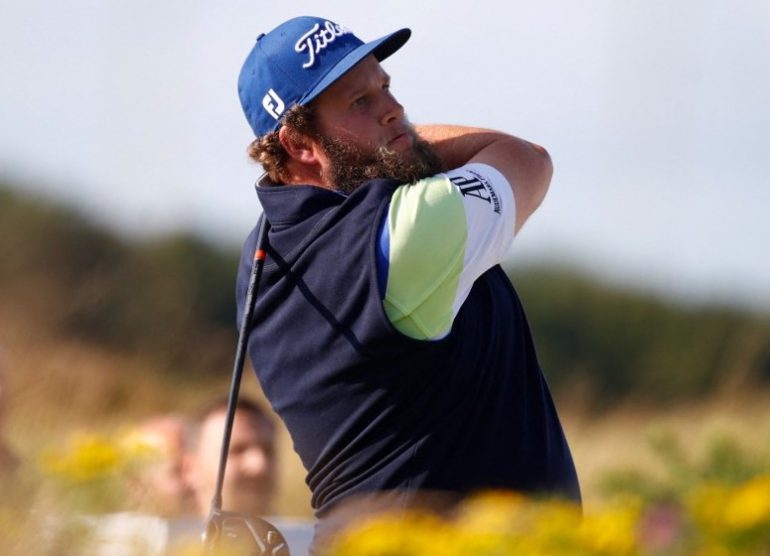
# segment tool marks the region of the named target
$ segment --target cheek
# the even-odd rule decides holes
[[[214,483],[215,482],[219,467],[219,455],[214,456],[214,452],[207,452],[205,456],[200,459],[199,471],[202,476],[202,481]]]
[[[375,120],[365,113],[355,114],[345,113],[336,115],[332,113],[323,118],[319,118],[319,131],[324,135],[330,138],[352,144],[361,147],[369,147],[378,145],[382,139],[378,134],[379,130]]]

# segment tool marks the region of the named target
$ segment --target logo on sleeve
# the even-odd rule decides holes
[[[500,202],[494,189],[488,181],[481,175],[471,170],[467,170],[461,175],[454,176],[449,178],[451,182],[455,185],[464,197],[473,197],[484,201],[492,206],[495,213],[500,214]]]

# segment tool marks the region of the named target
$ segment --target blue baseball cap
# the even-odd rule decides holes
[[[294,104],[304,105],[313,100],[365,57],[372,53],[380,62],[396,51],[410,38],[411,30],[404,28],[366,44],[344,27],[324,18],[303,16],[286,21],[268,33],[260,35],[244,63],[239,76],[238,89],[242,107],[248,121],[256,136],[260,137],[279,128],[282,114]]]

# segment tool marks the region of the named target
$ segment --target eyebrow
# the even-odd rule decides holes
[[[339,95],[346,98],[355,98],[359,96],[365,92],[370,86],[366,84],[362,86],[354,86],[343,88]],[[381,74],[381,82],[385,84],[390,85],[391,81],[391,77],[388,73],[383,70]]]

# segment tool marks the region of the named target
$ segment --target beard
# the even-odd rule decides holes
[[[319,139],[322,148],[330,162],[330,169],[322,176],[334,189],[347,194],[351,193],[367,180],[380,179],[391,179],[407,185],[441,172],[443,168],[440,158],[430,144],[419,137],[414,129],[410,128],[407,132],[412,138],[412,147],[409,151],[401,153],[383,146],[370,149],[321,135]]]

